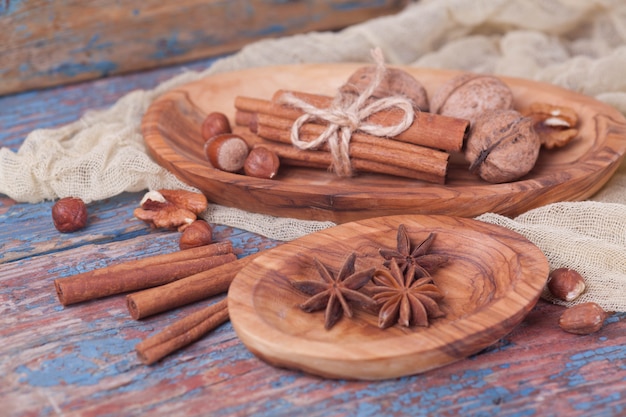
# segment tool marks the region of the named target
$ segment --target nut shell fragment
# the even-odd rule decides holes
[[[546,103],[534,103],[522,111],[522,114],[533,119],[533,124],[534,128],[537,133],[544,148],[549,149],[559,148],[565,146],[578,135],[578,115],[573,109],[566,107],[553,105]]]

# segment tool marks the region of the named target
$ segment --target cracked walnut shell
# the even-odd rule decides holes
[[[524,117],[515,110],[495,110],[482,114],[471,127],[465,150],[465,158],[470,164],[470,171],[480,176],[483,180],[493,183],[502,183],[516,180],[530,172],[534,166],[538,157],[541,144],[538,137],[532,126],[532,119]]]
[[[565,146],[578,135],[578,115],[573,109],[566,107],[553,105],[546,103],[533,103],[527,108],[522,110],[522,114],[533,119],[534,128],[537,133],[544,148],[548,149],[559,148]]]

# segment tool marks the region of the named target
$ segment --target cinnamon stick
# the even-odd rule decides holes
[[[136,345],[136,352],[142,363],[149,365],[154,363],[177,350],[190,344],[198,340],[207,333],[227,321],[229,317],[227,305],[227,298],[191,314],[166,327],[160,332],[148,338]]]
[[[277,154],[281,160],[281,164],[322,169],[328,168],[332,162],[332,156],[329,152],[310,150],[301,150],[291,145],[266,141],[265,143],[256,144],[255,146],[265,147]],[[354,171],[384,174],[408,178],[441,184],[445,183],[445,175],[441,175],[423,172],[369,160],[357,158],[351,158],[351,164]]]
[[[445,155],[445,159],[437,157],[433,157],[417,153],[408,153],[403,150],[399,150],[393,147],[386,147],[383,145],[375,142],[371,143],[365,143],[358,141],[354,142],[351,140],[349,151],[351,161],[355,158],[372,161],[377,163],[396,166],[424,174],[422,179],[435,178],[434,182],[439,183],[445,182],[449,154],[441,152],[434,151]],[[291,144],[291,135],[290,131],[271,127],[261,123],[262,119],[260,117],[257,129],[257,134],[262,137],[271,140],[287,144]],[[300,139],[304,141],[313,141],[318,135],[305,132],[300,132]],[[326,144],[318,149],[329,152],[329,146]],[[416,147],[418,145],[408,145]]]
[[[469,121],[426,112],[416,112],[414,116],[414,122],[408,129],[393,138],[397,140],[440,150],[457,152],[461,150],[464,142],[465,136],[469,127]],[[294,120],[302,115],[303,111],[293,107],[279,104],[286,94],[291,94],[319,108],[327,108],[331,105],[333,98],[328,96],[282,90],[277,90],[271,101],[251,97],[239,96],[235,98],[235,108],[240,111],[264,114],[269,114],[283,118]],[[366,121],[384,126],[396,125],[404,115],[401,110],[393,108],[372,114]]]
[[[209,270],[180,279],[171,283],[127,295],[127,307],[132,318],[136,320],[196,302],[226,292],[235,276],[246,266],[262,252],[259,252]]]
[[[449,157],[449,153],[435,149],[409,143],[386,138],[379,137],[357,131],[353,133],[350,141],[351,145],[356,144],[368,145],[377,148],[383,148],[403,152],[405,156],[418,157],[448,161]],[[238,116],[240,121],[243,123],[247,122],[248,128],[251,125],[256,129],[252,131],[265,138],[265,136],[257,131],[261,128],[271,127],[283,131],[290,132],[293,124],[292,120],[281,118],[273,115],[248,113],[237,111],[236,116],[242,113],[246,114]],[[326,127],[322,125],[313,123],[305,123],[299,131],[306,136],[313,136],[317,137],[325,131]],[[287,143],[291,143],[290,138],[285,138],[283,134],[280,139],[276,139]]]
[[[231,241],[225,241],[212,244],[161,255],[121,263],[55,280],[54,284],[59,300],[63,306],[116,294],[148,288],[164,284],[235,260]]]

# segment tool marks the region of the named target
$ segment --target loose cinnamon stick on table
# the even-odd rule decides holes
[[[63,306],[116,294],[148,288],[164,284],[236,260],[231,241],[224,241],[162,255],[158,255],[138,260],[129,261],[82,273],[54,280],[56,292],[60,302]]]
[[[227,321],[229,317],[227,305],[227,298],[220,301],[191,314],[184,318],[168,326],[160,332],[148,338],[136,345],[136,351],[139,358],[144,364],[150,365],[181,348],[195,342],[207,333]]]
[[[133,293],[127,296],[127,307],[132,318],[137,320],[211,297],[226,292],[235,275],[263,252],[259,252],[203,272],[186,277],[168,284]]]
[[[406,130],[393,138],[396,140],[406,142],[441,150],[459,152],[462,148],[466,134],[469,127],[469,121],[426,112],[415,112],[414,117],[414,123]],[[243,96],[235,97],[235,108],[240,111],[272,115],[287,119],[294,120],[304,114],[302,110],[285,105],[279,104],[282,98],[287,94],[291,94],[319,108],[327,108],[332,104],[333,97],[292,91],[278,90],[271,101]],[[397,124],[405,114],[401,110],[392,108],[378,112],[370,116],[366,121],[384,126],[389,126]]]

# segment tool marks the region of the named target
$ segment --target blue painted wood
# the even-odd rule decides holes
[[[425,374],[379,382],[327,380],[288,370],[274,368],[254,356],[239,341],[229,322],[199,341],[152,366],[143,366],[135,356],[135,344],[181,317],[223,297],[217,297],[140,321],[132,321],[126,309],[123,294],[63,308],[58,301],[53,286],[53,279],[119,262],[174,251],[178,243],[178,233],[151,229],[132,218],[132,211],[143,193],[127,193],[89,206],[93,221],[85,231],[70,235],[57,234],[48,219],[51,203],[16,204],[6,197],[0,198],[0,408],[2,417],[53,416],[249,416],[503,416],[622,416],[626,411],[626,313],[613,314],[599,333],[582,337],[561,332],[557,324],[562,308],[542,301],[512,333],[477,355]],[[136,87],[147,88],[176,73],[181,68],[168,68],[136,75],[119,77],[33,93],[26,93],[0,98],[0,109],[11,108],[10,116],[0,111],[0,144],[17,147],[28,131],[44,124],[53,126],[77,119],[87,108],[109,106],[120,96]],[[272,247],[279,243],[239,229],[215,226],[215,240],[231,239],[241,256]]]
[[[228,0],[179,0],[175,2],[164,2],[156,0],[131,0],[120,2],[97,0],[2,0],[0,9],[0,95],[35,88],[45,87],[190,61],[232,52],[255,40],[315,30],[330,30],[342,28],[380,15],[398,12],[409,0]]]

